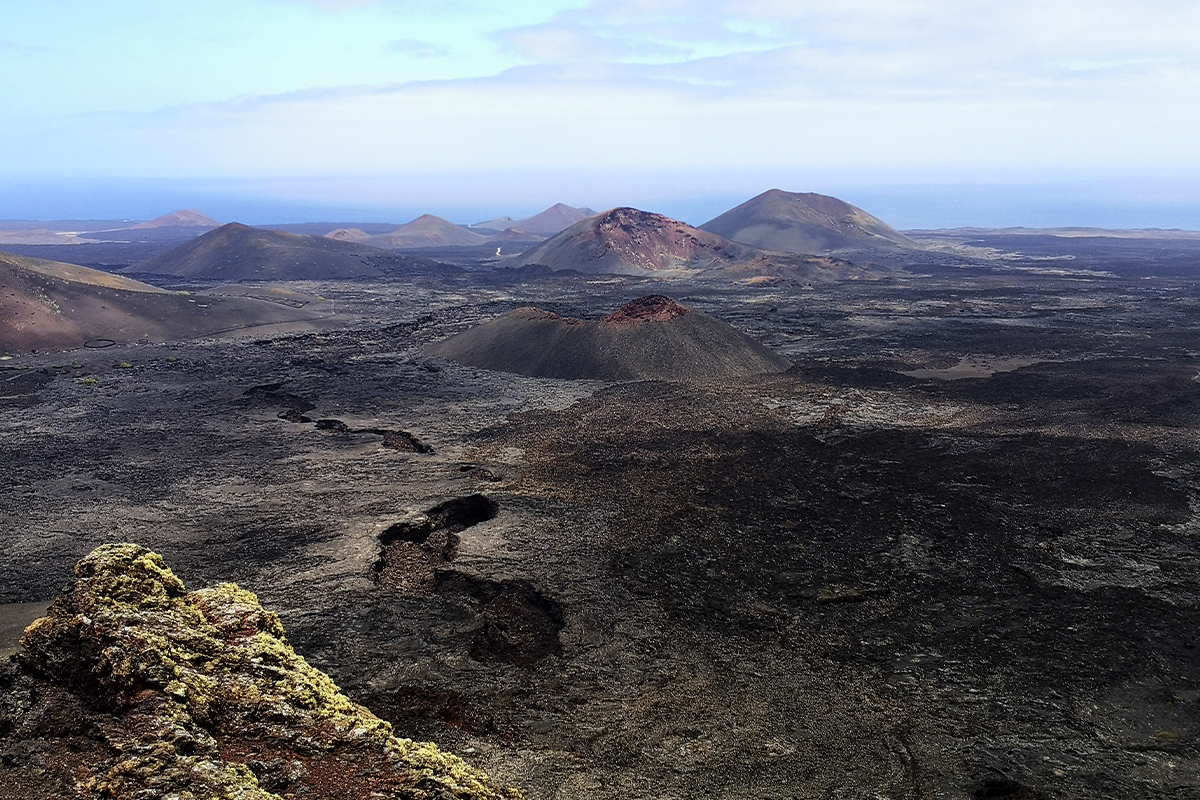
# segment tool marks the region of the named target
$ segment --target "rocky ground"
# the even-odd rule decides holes
[[[0,363],[1,597],[6,633],[63,590],[74,562],[102,542],[133,541],[158,551],[192,589],[234,580],[278,612],[296,650],[403,735],[434,741],[536,798],[1145,798],[1192,798],[1200,791],[1199,523],[1196,518],[1200,295],[1183,250],[1106,248],[1101,241],[1032,243],[1025,254],[977,240],[950,243],[956,260],[930,255],[889,280],[818,284],[779,280],[720,283],[571,278],[493,281],[472,273],[411,281],[310,286],[354,321],[345,330],[18,356]],[[422,354],[421,346],[525,304],[594,319],[654,291],[746,330],[797,362],[791,372],[732,382],[599,382],[538,379],[468,368]],[[7,731],[0,774],[35,775],[40,766]]]

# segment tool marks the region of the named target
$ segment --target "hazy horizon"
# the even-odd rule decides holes
[[[1200,228],[1200,156],[1191,140],[1200,112],[1200,61],[1193,52],[1200,7],[1173,0],[1147,2],[972,3],[926,0],[905,4],[698,0],[550,0],[436,4],[407,0],[209,0],[165,8],[149,0],[61,0],[46,4],[6,4],[0,11],[0,65],[5,71],[0,145],[11,156],[0,168],[0,219],[147,218],[191,206],[219,219],[256,223],[343,220],[403,222],[425,212],[462,222],[534,213],[556,202],[599,208],[630,204],[698,224],[768,188],[836,195],[899,227],[1028,226]]]

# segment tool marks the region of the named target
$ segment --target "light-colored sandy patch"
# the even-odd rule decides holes
[[[899,374],[919,379],[956,380],[970,378],[987,378],[997,373],[1011,371],[1034,364],[1047,362],[1052,359],[1025,357],[963,356],[957,364],[947,368],[923,368],[911,370],[899,371]]]
[[[0,604],[0,658],[4,658],[17,651],[20,639],[25,629],[36,620],[45,615],[50,604],[47,600],[37,602]]]

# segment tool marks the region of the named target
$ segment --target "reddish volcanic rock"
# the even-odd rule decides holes
[[[690,309],[684,307],[667,297],[660,295],[649,295],[632,301],[615,313],[604,318],[603,322],[610,324],[626,324],[648,322],[661,322],[677,318],[689,313]]]
[[[682,269],[702,269],[732,265],[757,258],[757,251],[665,216],[630,208],[618,208],[581,221],[514,260],[513,266],[542,265],[554,270],[573,270],[590,274],[612,273],[635,274]]]

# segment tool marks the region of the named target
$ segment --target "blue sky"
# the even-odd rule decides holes
[[[1192,1],[968,0],[527,0],[523,2],[380,0],[4,0],[0,16],[0,218],[147,217],[184,205],[251,222],[311,219],[404,220],[428,210],[462,221],[535,212],[556,201],[598,208],[630,203],[698,223],[768,187],[836,194],[904,227],[968,224],[1085,224],[1200,228],[1200,5]]]

